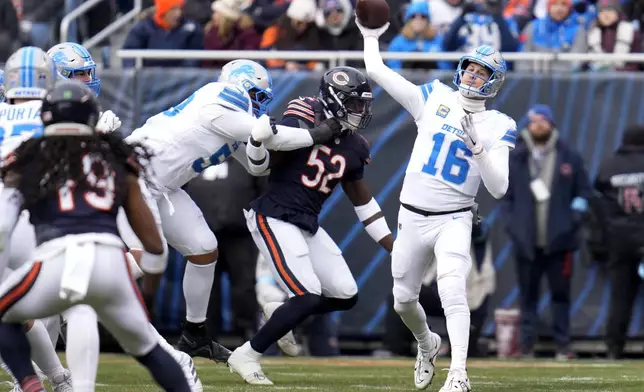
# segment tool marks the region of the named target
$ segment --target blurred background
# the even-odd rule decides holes
[[[476,233],[472,253],[475,267],[468,281],[473,324],[470,351],[473,356],[553,357],[561,361],[590,356],[631,357],[644,356],[644,307],[642,250],[644,246],[643,185],[638,183],[618,195],[619,212],[602,209],[610,184],[598,177],[615,156],[644,154],[644,60],[640,27],[644,10],[643,0],[437,0],[419,1],[389,0],[391,26],[380,42],[388,65],[419,85],[437,78],[451,86],[456,61],[464,52],[486,43],[504,52],[511,70],[500,93],[488,106],[515,118],[520,134],[511,161],[511,192],[502,200],[495,200],[482,188],[477,200],[484,220],[482,232]],[[29,44],[47,49],[56,42],[73,41],[86,45],[99,65],[102,107],[113,110],[123,121],[122,133],[129,134],[151,116],[183,100],[196,89],[217,79],[221,65],[234,58],[248,57],[264,63],[273,77],[275,97],[269,109],[278,118],[286,103],[295,96],[316,95],[322,70],[342,64],[362,68],[362,39],[353,19],[355,3],[349,0],[0,0],[0,64],[18,47]],[[264,189],[263,179],[252,178],[234,161],[210,168],[186,187],[206,217],[221,246],[215,286],[210,296],[209,333],[231,349],[252,335],[260,323],[259,306],[284,296],[264,267],[245,227],[241,210]],[[319,220],[343,251],[362,293],[356,308],[307,322],[297,334],[310,355],[360,354],[384,357],[414,355],[412,341],[391,307],[390,258],[368,237],[339,188],[326,204]],[[371,144],[373,160],[365,175],[392,228],[396,225],[399,191],[416,132],[412,118],[384,91],[374,84],[374,119],[364,134]],[[174,250],[156,302],[154,323],[163,335],[176,336],[185,313],[181,284],[185,261]],[[445,327],[430,271],[421,298],[433,328],[445,337]],[[529,182],[538,176],[548,185],[550,196],[545,202],[534,196]],[[644,160],[632,158],[632,172],[644,171]],[[105,336],[103,349],[114,349],[113,342]]]

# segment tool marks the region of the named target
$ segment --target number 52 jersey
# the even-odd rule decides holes
[[[423,110],[414,118],[418,128],[418,132],[407,169],[400,197],[401,202],[429,211],[437,212],[455,210],[473,205],[481,180],[480,172],[471,152],[458,136],[464,134],[460,121],[466,113],[459,102],[459,92],[453,90],[439,81],[435,80],[419,87],[424,103]],[[506,115],[494,110],[473,113],[473,121],[479,142],[491,154],[495,153],[495,148],[507,146],[513,149],[517,139],[516,123]]]

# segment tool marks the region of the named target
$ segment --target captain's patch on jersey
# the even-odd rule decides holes
[[[437,110],[435,114],[445,119],[450,111],[450,109],[446,106],[441,104]]]

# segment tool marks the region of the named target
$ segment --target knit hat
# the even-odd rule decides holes
[[[298,21],[307,22],[311,22],[315,19],[316,9],[317,11],[316,3],[312,0],[292,0],[292,1],[287,10],[286,15],[290,18]]]
[[[528,112],[529,121],[533,116],[542,116],[549,122],[553,125],[555,124],[553,112],[551,108],[547,105],[543,104],[535,104]]]
[[[424,16],[428,19],[430,19],[430,15],[428,3],[425,1],[414,1],[406,7],[404,19],[405,23],[409,21],[413,15],[419,14]]]
[[[602,0],[598,2],[599,10],[600,11],[606,9],[612,9],[616,11],[616,12],[620,14],[624,11],[623,10],[622,4],[618,1],[614,0]]]
[[[218,12],[230,19],[237,20],[241,17],[242,10],[246,9],[249,5],[249,2],[246,0],[217,0],[212,3],[212,9],[214,12]]]
[[[156,7],[155,14],[159,16],[162,16],[166,13],[171,9],[177,6],[183,7],[184,5],[184,0],[154,0],[155,6]]]
[[[573,3],[572,0],[548,0],[547,3],[547,9],[549,9],[552,4],[561,2],[568,6],[568,7],[572,7]]]

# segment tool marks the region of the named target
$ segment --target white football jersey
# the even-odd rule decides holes
[[[43,128],[42,121],[40,117],[40,111],[42,104],[42,100],[33,100],[22,103],[11,105],[4,103],[0,104],[0,158],[4,158],[18,147],[24,141],[33,136],[42,136],[43,132]]]
[[[400,197],[401,202],[429,211],[450,211],[472,206],[481,181],[481,177],[477,163],[473,158],[471,152],[457,134],[463,134],[460,121],[466,113],[459,102],[459,92],[453,90],[439,81],[435,80],[419,87],[424,103],[423,111],[418,111],[415,120],[418,131]],[[478,140],[488,152],[502,145],[514,148],[517,135],[515,121],[504,114],[493,110],[487,110],[473,114],[474,127],[477,133]]]
[[[130,142],[141,142],[151,149],[154,154],[153,162],[154,176],[159,186],[167,191],[177,190],[208,167],[222,163],[234,153],[250,135],[255,119],[252,113],[252,104],[247,91],[237,85],[224,83],[214,82],[199,89],[181,103],[148,119],[142,127],[135,130],[125,141]]]

